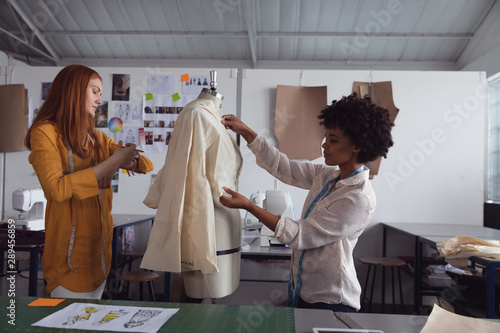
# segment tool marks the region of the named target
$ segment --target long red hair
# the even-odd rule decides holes
[[[89,153],[83,150],[83,145],[88,135],[92,136],[97,155],[101,149],[100,144],[96,138],[96,131],[94,125],[94,119],[88,115],[85,109],[87,88],[90,80],[96,78],[102,79],[97,72],[92,69],[82,65],[69,65],[61,70],[54,79],[52,83],[48,94],[25,138],[25,145],[31,150],[31,133],[34,128],[45,123],[51,123],[57,128],[65,146],[70,148],[75,154],[82,158],[88,157]]]

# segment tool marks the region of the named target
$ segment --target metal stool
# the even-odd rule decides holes
[[[374,267],[372,278],[371,289],[368,311],[371,312],[371,308],[373,297],[377,266],[382,266],[382,313],[384,312],[385,304],[385,267],[391,267],[392,287],[392,291],[393,311],[395,314],[395,305],[394,274],[394,267],[397,267],[398,271],[399,288],[401,305],[401,311],[403,314],[403,299],[401,279],[401,266],[406,266],[406,262],[398,258],[382,257],[364,257],[359,259],[361,263],[368,264],[368,270],[367,274],[364,288],[363,292],[362,301],[364,301],[367,290],[370,273],[372,266]]]
[[[147,282],[148,284],[150,296],[152,301],[155,301],[155,297],[153,283],[154,280],[158,280],[161,276],[157,273],[149,271],[130,271],[128,272],[124,272],[120,273],[117,277],[120,281],[125,281],[129,283],[132,282],[140,282],[140,300],[143,301],[143,282]],[[127,291],[128,293],[128,288]]]
[[[132,271],[132,264],[133,260],[138,258],[143,257],[143,256],[145,252],[143,251],[129,250],[125,250],[127,251],[119,251],[117,255],[123,257],[123,261],[121,265],[121,272],[125,271],[124,270],[124,267],[128,264],[128,271]]]

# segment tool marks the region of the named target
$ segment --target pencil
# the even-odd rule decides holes
[[[127,148],[127,146],[120,145],[115,143],[115,147],[116,146],[120,148]],[[145,152],[143,150],[135,149],[135,151],[141,152]]]

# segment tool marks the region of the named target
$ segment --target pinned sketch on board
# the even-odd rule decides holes
[[[149,74],[148,77],[148,89],[147,89],[149,93],[158,94],[165,94],[170,95],[175,93],[175,75],[171,74]]]
[[[174,315],[178,312],[179,308],[159,308],[147,307],[143,308],[128,306],[123,306],[83,303],[74,303],[32,324],[32,326],[55,328],[106,331],[129,332],[156,332]]]
[[[183,94],[188,95],[199,95],[199,94],[203,88],[210,88],[210,79],[209,75],[189,75],[189,79],[185,81],[182,82],[182,84]]]
[[[116,135],[115,141],[117,142],[122,141],[123,145],[127,145],[125,144],[130,143],[137,145],[135,146],[140,146],[140,136],[139,131],[140,127],[138,126],[126,126],[128,127],[123,127],[121,131],[117,132]]]
[[[116,117],[118,117],[123,120],[122,121],[126,123],[130,123],[141,122],[141,117],[142,115],[140,103],[116,103],[115,106],[115,113]]]

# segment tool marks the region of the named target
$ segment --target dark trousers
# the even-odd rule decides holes
[[[328,309],[333,311],[334,312],[357,312],[354,308],[341,304],[329,304],[321,302],[315,303],[310,303],[306,302],[301,298],[299,298],[298,307],[298,308],[319,309]]]

